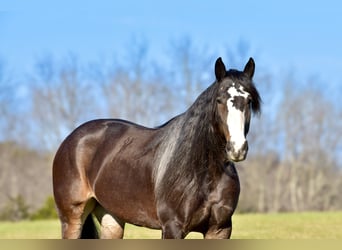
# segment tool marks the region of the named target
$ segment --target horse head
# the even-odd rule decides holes
[[[217,96],[216,100],[217,104],[217,111],[219,119],[219,127],[225,138],[226,142],[226,151],[228,160],[235,161],[235,162],[244,160],[246,158],[248,150],[248,143],[246,137],[249,130],[250,121],[252,112],[256,113],[260,112],[260,96],[252,81],[255,69],[254,59],[250,58],[243,71],[233,70],[226,71],[226,68],[221,58],[218,58],[215,64],[215,72],[217,88]]]

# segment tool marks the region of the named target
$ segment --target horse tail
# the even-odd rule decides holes
[[[99,236],[94,220],[92,216],[92,214],[89,214],[86,219],[83,225],[81,235],[81,239],[98,239],[99,237]]]

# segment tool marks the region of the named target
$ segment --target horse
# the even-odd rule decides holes
[[[237,206],[240,190],[239,178],[234,163],[245,159],[248,151],[248,143],[246,137],[250,127],[251,113],[260,113],[261,98],[253,82],[255,67],[254,59],[250,57],[242,72],[231,68],[228,72],[220,56],[216,61],[214,70],[216,79],[195,101],[185,112],[176,116],[161,126],[150,128],[120,119],[100,119],[89,121],[75,129],[61,144],[53,160],[53,192],[62,230],[62,238],[123,238],[125,223],[161,230],[163,239],[181,239],[191,232],[201,232],[205,239],[212,238],[229,239],[232,231],[232,216]]]

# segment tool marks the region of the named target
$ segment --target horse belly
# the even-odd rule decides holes
[[[117,159],[115,163],[104,167],[94,184],[94,192],[97,200],[107,211],[123,220],[124,221],[136,225],[158,229],[160,228],[160,224],[158,220],[156,211],[151,172],[147,166],[134,164],[134,162],[121,159]]]

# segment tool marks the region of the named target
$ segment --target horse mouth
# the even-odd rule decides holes
[[[246,159],[247,153],[242,153],[236,154],[229,152],[228,153],[228,159],[234,162],[238,162],[242,161]]]
[[[228,159],[228,161],[238,162],[242,161],[246,159],[248,150],[240,150],[236,152],[232,150],[226,150],[226,154]]]

